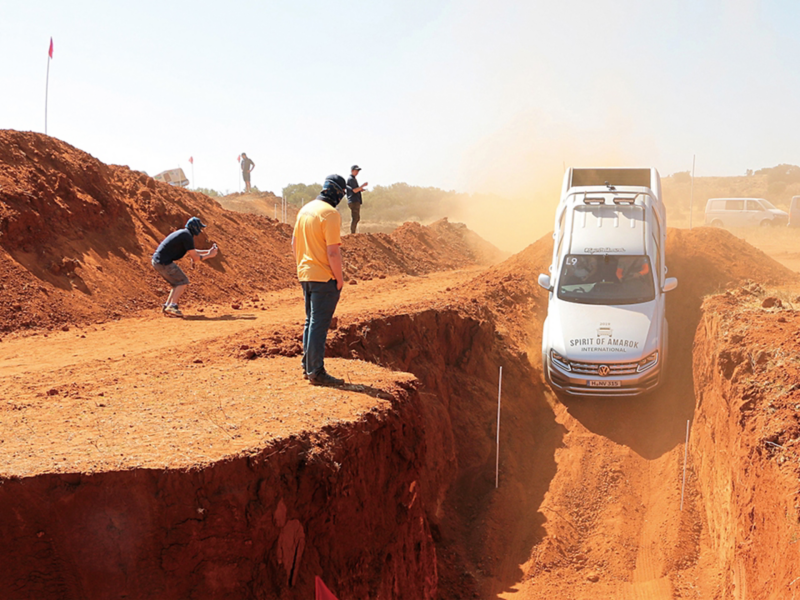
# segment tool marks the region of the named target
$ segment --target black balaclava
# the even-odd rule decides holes
[[[345,194],[346,182],[342,176],[333,174],[335,175],[330,175],[325,179],[322,190],[317,198],[328,203],[333,207],[336,208]]]

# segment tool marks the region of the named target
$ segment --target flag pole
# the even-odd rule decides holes
[[[690,231],[692,228],[693,203],[693,188],[695,173],[695,163],[696,155],[693,155],[693,162],[691,178],[691,183],[690,206]]]
[[[50,62],[52,58],[53,46],[53,41],[51,36],[49,51],[48,52],[47,70],[46,79],[46,86],[45,109],[45,135],[47,135],[47,119],[48,105],[49,83],[49,70]]]

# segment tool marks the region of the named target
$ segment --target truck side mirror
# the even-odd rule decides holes
[[[542,287],[548,291],[552,291],[551,282],[550,276],[546,274],[540,274],[538,277],[538,284]]]
[[[678,281],[676,277],[671,277],[666,279],[662,291],[665,293],[675,289],[678,285]]]

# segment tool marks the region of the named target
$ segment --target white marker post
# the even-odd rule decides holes
[[[499,371],[498,398],[497,421],[496,444],[496,490],[499,486],[499,453],[500,431],[501,398],[502,388],[502,366],[500,366]]]
[[[45,112],[45,123],[44,132],[47,136],[47,114],[48,104],[49,82],[49,70],[50,62],[53,56],[53,40],[51,36],[48,55],[46,82]]]
[[[682,512],[684,501],[684,496],[686,477],[686,466],[688,450],[688,441],[689,437],[690,421],[687,419],[686,435],[685,450],[684,457],[683,474],[683,478],[680,509]]]

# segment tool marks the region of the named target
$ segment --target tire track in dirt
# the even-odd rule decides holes
[[[660,503],[653,501],[658,497],[662,496],[664,487],[672,487],[672,483],[665,480],[662,466],[664,462],[671,462],[674,452],[660,459],[648,462],[645,468],[647,473],[645,479],[647,484],[643,491],[643,501],[647,508],[644,517],[638,543],[638,551],[635,570],[632,574],[632,581],[620,585],[619,594],[620,600],[670,600],[674,597],[672,585],[668,577],[664,576],[665,556],[666,549],[659,534],[666,525],[666,521],[669,511],[664,511]]]

